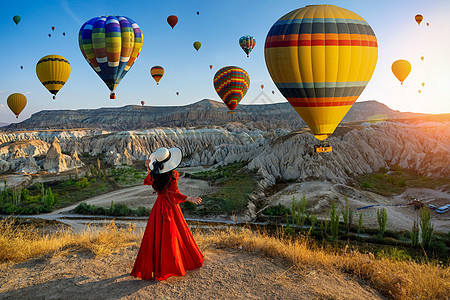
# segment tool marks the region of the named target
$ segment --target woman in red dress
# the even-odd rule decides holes
[[[150,155],[150,160],[145,162],[149,173],[145,179],[144,184],[151,185],[158,194],[156,201],[152,208],[137,257],[131,275],[146,280],[156,279],[164,280],[171,276],[184,276],[187,270],[192,270],[203,266],[203,255],[199,249],[189,229],[178,204],[187,201],[200,205],[202,199],[198,197],[188,197],[180,193],[178,189],[178,183],[179,173],[174,170],[180,163],[182,158],[181,150],[177,148],[161,148]]]

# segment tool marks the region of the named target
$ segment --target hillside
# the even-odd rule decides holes
[[[208,125],[219,125],[230,122],[241,122],[258,129],[272,129],[277,128],[294,129],[306,125],[303,121],[287,102],[285,103],[253,105],[241,105],[237,107],[236,114],[227,114],[228,109],[223,103],[208,99],[204,99],[195,103],[183,106],[142,106],[130,105],[122,107],[101,108],[97,109],[63,110],[44,110],[36,113],[23,122],[12,124],[2,129],[2,131],[48,129],[93,128],[108,130],[132,130],[156,127],[178,127]],[[376,101],[366,101],[362,102],[356,102],[342,122],[349,122],[369,120],[374,117],[386,119],[411,118],[425,116],[420,114],[400,112],[392,109],[383,104]]]

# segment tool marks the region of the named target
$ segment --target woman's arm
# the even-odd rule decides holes
[[[200,204],[201,204],[202,200],[202,198],[198,197],[188,197],[187,196],[186,201],[188,201],[197,205]]]

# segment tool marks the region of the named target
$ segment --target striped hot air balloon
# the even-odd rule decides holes
[[[161,66],[153,66],[150,71],[151,75],[156,82],[158,86],[160,81],[164,74],[164,68]]]
[[[239,67],[233,66],[226,66],[217,71],[214,77],[213,83],[216,91],[220,97],[230,110],[230,113],[234,113],[233,111],[245,95],[249,88],[250,84],[250,79],[248,73],[243,69]]]
[[[103,16],[94,18],[83,24],[79,32],[79,46],[83,55],[90,65],[105,83],[111,92],[110,99],[115,99],[114,91],[117,86],[130,69],[139,55],[143,44],[143,35],[138,23],[129,18],[122,16]]]
[[[367,22],[354,12],[332,5],[308,5],[308,6],[292,11],[280,18],[271,28],[266,38],[265,45],[265,59],[268,70],[276,86],[283,95],[307,124],[317,139],[323,140],[330,136],[362,92],[369,81],[376,65],[378,53],[376,36]]]
[[[36,73],[39,79],[44,86],[54,95],[52,99],[55,99],[57,94],[67,81],[70,75],[71,68],[68,60],[63,57],[59,55],[47,55],[39,60],[36,66]]]

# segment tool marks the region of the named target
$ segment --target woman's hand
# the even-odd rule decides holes
[[[193,203],[197,205],[201,203],[202,201],[203,200],[199,197],[188,197],[186,200]]]

